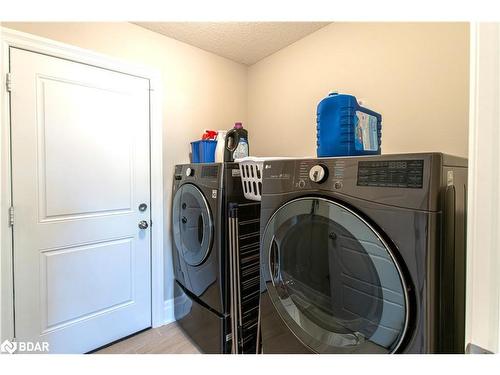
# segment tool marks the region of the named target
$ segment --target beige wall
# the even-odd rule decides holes
[[[246,105],[246,80],[247,70],[245,66],[128,23],[2,23],[3,26],[70,44],[157,69],[161,72],[163,81],[164,167],[165,197],[167,205],[165,209],[166,226],[165,239],[166,269],[168,273],[166,283],[165,298],[169,299],[173,295],[170,250],[170,209],[173,166],[178,163],[189,162],[189,142],[199,138],[204,129],[227,129],[237,120],[245,122],[247,118]]]
[[[248,78],[248,118],[251,153],[262,156],[316,156],[315,124],[317,103],[332,89],[351,94],[366,101],[366,106],[382,114],[383,131],[382,148],[383,153],[428,151],[440,151],[467,157],[469,57],[469,26],[465,23],[333,23],[306,37],[250,67]]]

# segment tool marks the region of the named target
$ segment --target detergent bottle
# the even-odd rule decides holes
[[[225,151],[225,142],[227,131],[223,130],[219,130],[217,133],[217,143],[215,151],[215,162],[217,163],[221,163],[225,161],[224,159]]]
[[[236,122],[233,128],[227,132],[225,140],[225,148],[224,161],[230,162],[236,159],[243,158],[249,156],[249,151],[248,134],[247,130],[243,129],[243,126],[241,122]]]
[[[377,155],[381,154],[382,116],[378,113],[360,105],[360,104],[354,96],[335,92],[331,92],[327,97],[320,101],[317,107],[317,157]]]

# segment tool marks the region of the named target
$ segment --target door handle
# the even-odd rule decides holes
[[[280,274],[280,249],[275,237],[273,237],[271,244],[269,260],[270,264],[271,278],[275,279],[275,280],[279,278]]]
[[[143,230],[148,228],[149,226],[148,222],[144,220],[143,220],[139,222],[138,227]]]

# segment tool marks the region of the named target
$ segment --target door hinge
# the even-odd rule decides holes
[[[6,75],[6,88],[7,92],[11,92],[12,90],[12,77],[10,72],[9,71]]]
[[[9,226],[14,226],[14,208],[12,205],[9,209]]]

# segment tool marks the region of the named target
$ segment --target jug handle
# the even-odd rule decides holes
[[[239,134],[236,132],[229,132],[226,134],[225,143],[225,148],[231,152],[235,151],[240,139]],[[233,146],[231,149],[228,147],[228,143],[230,138],[234,138]]]

